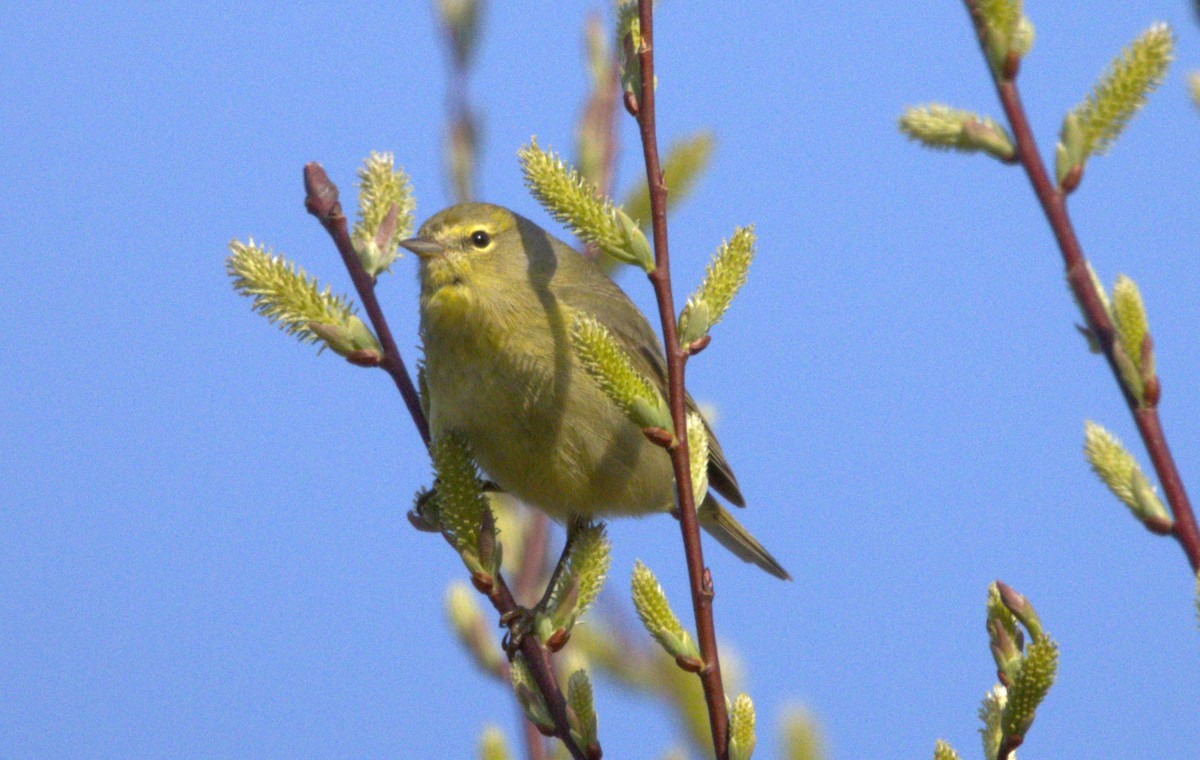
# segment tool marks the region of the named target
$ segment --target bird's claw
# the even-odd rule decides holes
[[[500,625],[508,629],[502,640],[502,645],[509,659],[513,659],[526,637],[533,632],[535,626],[536,610],[518,606],[500,617]]]

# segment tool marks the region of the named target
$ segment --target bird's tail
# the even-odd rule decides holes
[[[756,565],[772,575],[784,580],[791,580],[791,577],[778,561],[709,493],[698,508],[698,516],[700,525],[723,546],[742,560]]]

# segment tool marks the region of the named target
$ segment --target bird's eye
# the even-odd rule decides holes
[[[486,248],[491,241],[490,235],[485,230],[475,230],[470,237],[470,241],[473,246],[480,249]]]

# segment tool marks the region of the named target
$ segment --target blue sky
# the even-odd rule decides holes
[[[0,407],[0,735],[6,757],[467,757],[486,722],[516,733],[509,694],[470,668],[442,619],[442,590],[463,568],[441,541],[413,531],[404,519],[411,493],[431,478],[423,450],[388,380],[284,338],[231,291],[222,268],[228,240],[254,235],[344,292],[350,286],[322,229],[302,211],[301,166],[317,159],[348,192],[355,167],[370,150],[392,150],[413,179],[422,219],[447,203],[441,160],[445,62],[426,3],[249,3],[12,4],[1,14],[0,159],[5,179]],[[1080,454],[1084,418],[1101,421],[1145,459],[1108,369],[1083,349],[1055,247],[1022,173],[987,159],[926,153],[898,136],[894,121],[904,105],[936,100],[996,115],[998,107],[962,6],[952,3],[662,3],[658,24],[659,124],[663,141],[710,127],[719,141],[712,169],[670,223],[677,295],[690,291],[715,245],[737,225],[755,222],[761,244],[748,286],[689,373],[689,388],[720,411],[718,431],[750,504],[743,518],[796,577],[785,585],[713,549],[718,629],[743,659],[760,720],[760,757],[772,757],[780,706],[799,700],[822,719],[833,757],[928,757],[938,736],[977,758],[976,702],[995,679],[982,622],[985,585],[999,576],[1027,594],[1062,647],[1061,674],[1021,754],[1044,757],[1193,756],[1200,741],[1195,666],[1200,649],[1189,574],[1178,546],[1145,533],[1091,476]],[[1038,39],[1019,80],[1044,153],[1050,151],[1060,121],[1121,46],[1158,19],[1176,27],[1180,62],[1109,156],[1093,160],[1070,208],[1085,249],[1103,280],[1133,275],[1147,300],[1164,391],[1161,412],[1186,483],[1200,489],[1200,310],[1195,201],[1200,165],[1200,113],[1186,99],[1185,72],[1200,67],[1200,40],[1190,4],[1030,3]],[[491,4],[471,93],[485,120],[480,194],[551,225],[522,188],[515,150],[531,137],[568,153],[585,86],[580,25],[596,3]],[[674,521],[615,522],[611,596],[622,605],[633,559],[646,559],[683,610],[686,578]],[[601,736],[609,757],[655,757],[680,735],[658,706],[599,683]],[[416,357],[415,281],[407,258],[379,288],[403,350]],[[641,172],[635,150],[618,163],[622,188]],[[648,284],[627,274],[621,283],[648,307]],[[625,117],[620,138],[631,149],[637,133]]]

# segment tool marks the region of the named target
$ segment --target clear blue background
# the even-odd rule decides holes
[[[403,519],[413,490],[430,479],[426,458],[390,382],[281,336],[231,291],[222,267],[228,240],[255,235],[345,292],[350,286],[324,232],[302,209],[301,165],[318,159],[350,197],[353,172],[368,150],[392,150],[413,178],[422,218],[447,203],[441,160],[446,61],[427,3],[210,3],[9,4],[1,13],[0,274],[0,753],[6,757],[469,757],[482,725],[495,720],[516,737],[509,694],[470,667],[443,622],[442,590],[463,568],[439,540],[413,531]],[[1061,674],[1021,754],[1043,757],[1195,757],[1200,744],[1197,631],[1191,578],[1178,545],[1145,533],[1090,474],[1080,454],[1083,419],[1098,419],[1142,453],[1108,369],[1084,349],[1053,241],[1021,172],[984,158],[936,155],[909,144],[894,129],[902,106],[935,100],[996,114],[999,110],[962,6],[943,3],[662,3],[657,33],[662,140],[710,126],[720,138],[714,164],[693,198],[671,219],[677,293],[690,291],[714,246],[738,224],[756,222],[761,247],[748,287],[688,375],[695,394],[720,408],[719,431],[751,505],[744,518],[796,576],[786,586],[714,549],[718,629],[741,654],[760,716],[761,756],[773,756],[779,707],[799,699],[822,718],[833,757],[929,757],[937,736],[978,758],[976,701],[995,680],[982,623],[985,584],[999,576],[1029,595],[1062,648]],[[1051,151],[1059,122],[1121,46],[1158,18],[1177,28],[1180,62],[1110,155],[1093,161],[1070,207],[1086,250],[1106,283],[1123,271],[1137,279],[1149,306],[1164,391],[1162,413],[1185,480],[1200,494],[1200,258],[1196,254],[1200,115],[1186,96],[1185,71],[1200,67],[1200,31],[1185,1],[1133,4],[1029,1],[1038,39],[1019,80],[1044,152]],[[514,151],[532,136],[569,154],[585,87],[580,26],[592,3],[491,3],[471,95],[485,116],[481,195],[547,221],[522,188]],[[677,526],[670,519],[614,523],[613,595],[622,602],[634,557],[650,562],[682,610],[687,600]],[[680,734],[657,704],[598,685],[606,757],[653,758]],[[380,290],[405,352],[415,358],[415,282],[406,259]],[[641,171],[635,150],[618,165],[623,188]],[[645,305],[649,286],[628,274],[621,281]],[[633,122],[622,118],[622,141],[634,146]]]

